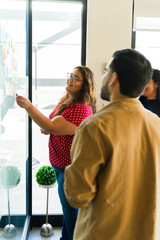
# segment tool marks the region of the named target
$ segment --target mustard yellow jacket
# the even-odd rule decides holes
[[[83,121],[75,135],[71,151],[72,164],[66,168],[64,188],[66,196],[70,204],[76,208],[80,208],[74,234],[74,240],[160,240],[160,119],[156,115],[145,109],[137,99],[126,98],[124,99],[118,99],[109,104],[96,114]]]

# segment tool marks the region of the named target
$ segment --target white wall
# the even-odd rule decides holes
[[[138,1],[136,0],[134,6],[134,8],[135,16],[144,17],[160,18],[160,0],[138,0]]]
[[[88,23],[87,30],[88,28],[87,35],[87,66],[91,68],[95,75],[96,81],[97,92],[98,108],[99,109],[107,103],[101,100],[100,97],[101,81],[104,70],[105,63],[109,61],[115,51],[118,50],[131,47],[132,18],[132,5],[133,0],[88,0]]]

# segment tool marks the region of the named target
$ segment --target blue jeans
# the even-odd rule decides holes
[[[65,196],[63,187],[64,183],[64,173],[65,169],[63,168],[59,168],[52,165],[54,167],[57,179],[58,187],[58,192],[60,200],[62,206],[63,216],[62,236],[61,240],[71,240],[73,239],[73,235],[76,221],[77,219],[78,209],[76,209],[70,206]]]

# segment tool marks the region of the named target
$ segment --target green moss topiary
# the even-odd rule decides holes
[[[19,184],[21,177],[21,173],[16,166],[5,166],[5,168],[4,166],[0,172],[0,185],[6,188],[10,188],[15,186]]]
[[[55,183],[56,181],[56,176],[54,168],[51,166],[44,166],[40,167],[36,174],[36,180],[38,184],[43,185],[50,185]]]

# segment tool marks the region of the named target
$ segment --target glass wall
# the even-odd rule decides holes
[[[160,56],[160,31],[137,31],[136,34],[136,41],[135,46],[136,50],[140,51],[143,54],[149,59],[152,65],[152,67],[160,70],[160,64],[159,60]]]
[[[65,92],[65,88],[67,75],[68,72],[72,72],[74,67],[81,64],[82,34],[82,9],[83,11],[82,3],[74,1],[47,1],[33,1],[32,4],[32,30],[33,39],[32,52],[33,56],[32,60],[33,64],[33,103],[47,118]],[[32,204],[33,214],[45,214],[46,194],[45,189],[39,188],[36,183],[35,176],[36,171],[43,165],[50,165],[49,161],[48,146],[48,136],[42,135],[39,128],[33,122],[33,138],[32,142],[33,164],[33,193]],[[62,212],[56,188],[50,189],[49,210],[49,214],[61,214]]]
[[[26,218],[26,161],[28,157],[28,138],[27,127],[28,127],[26,114],[24,110],[19,108],[15,102],[16,93],[27,96],[28,88],[28,79],[26,76],[26,1],[21,0],[0,0],[0,239],[4,239],[7,237],[12,237],[9,235],[13,233],[14,239],[21,239]]]
[[[24,239],[24,231],[28,216],[27,214],[46,215],[46,194],[45,189],[40,188],[36,182],[35,174],[39,167],[43,165],[50,165],[48,153],[48,137],[41,134],[39,128],[32,122],[32,132],[28,136],[29,130],[28,116],[24,110],[17,105],[15,99],[17,94],[22,95],[28,98],[28,92],[32,95],[33,103],[41,112],[48,116],[65,92],[67,73],[72,71],[77,65],[81,65],[82,53],[82,21],[84,11],[83,7],[84,1],[64,1],[10,0],[0,0],[0,239],[5,239],[11,227],[14,235],[12,239]],[[49,209],[49,214],[58,215],[62,214],[61,206],[59,200],[56,187],[50,190]],[[32,71],[29,72],[32,85],[29,85],[29,80],[26,74],[26,66],[31,66],[30,62],[26,61],[26,45],[31,46],[32,43]],[[29,22],[32,18],[32,26],[30,25],[30,34],[26,36],[26,15],[28,3],[32,5],[30,15]],[[26,181],[28,174],[28,163],[32,152],[32,184],[29,190],[28,180]],[[28,199],[28,191],[31,195],[31,187],[32,189],[32,199]],[[27,54],[31,54],[29,47]],[[29,150],[28,142],[30,145],[30,154]],[[29,141],[32,134],[32,139],[29,143]]]
[[[160,10],[159,12],[160,6],[160,1],[154,0],[144,0],[146,1],[138,0],[133,0],[134,4],[134,12],[133,17],[134,15],[133,29],[135,33],[135,48],[142,53],[149,59],[152,64],[153,68],[155,68],[160,69],[159,59],[160,53]]]

